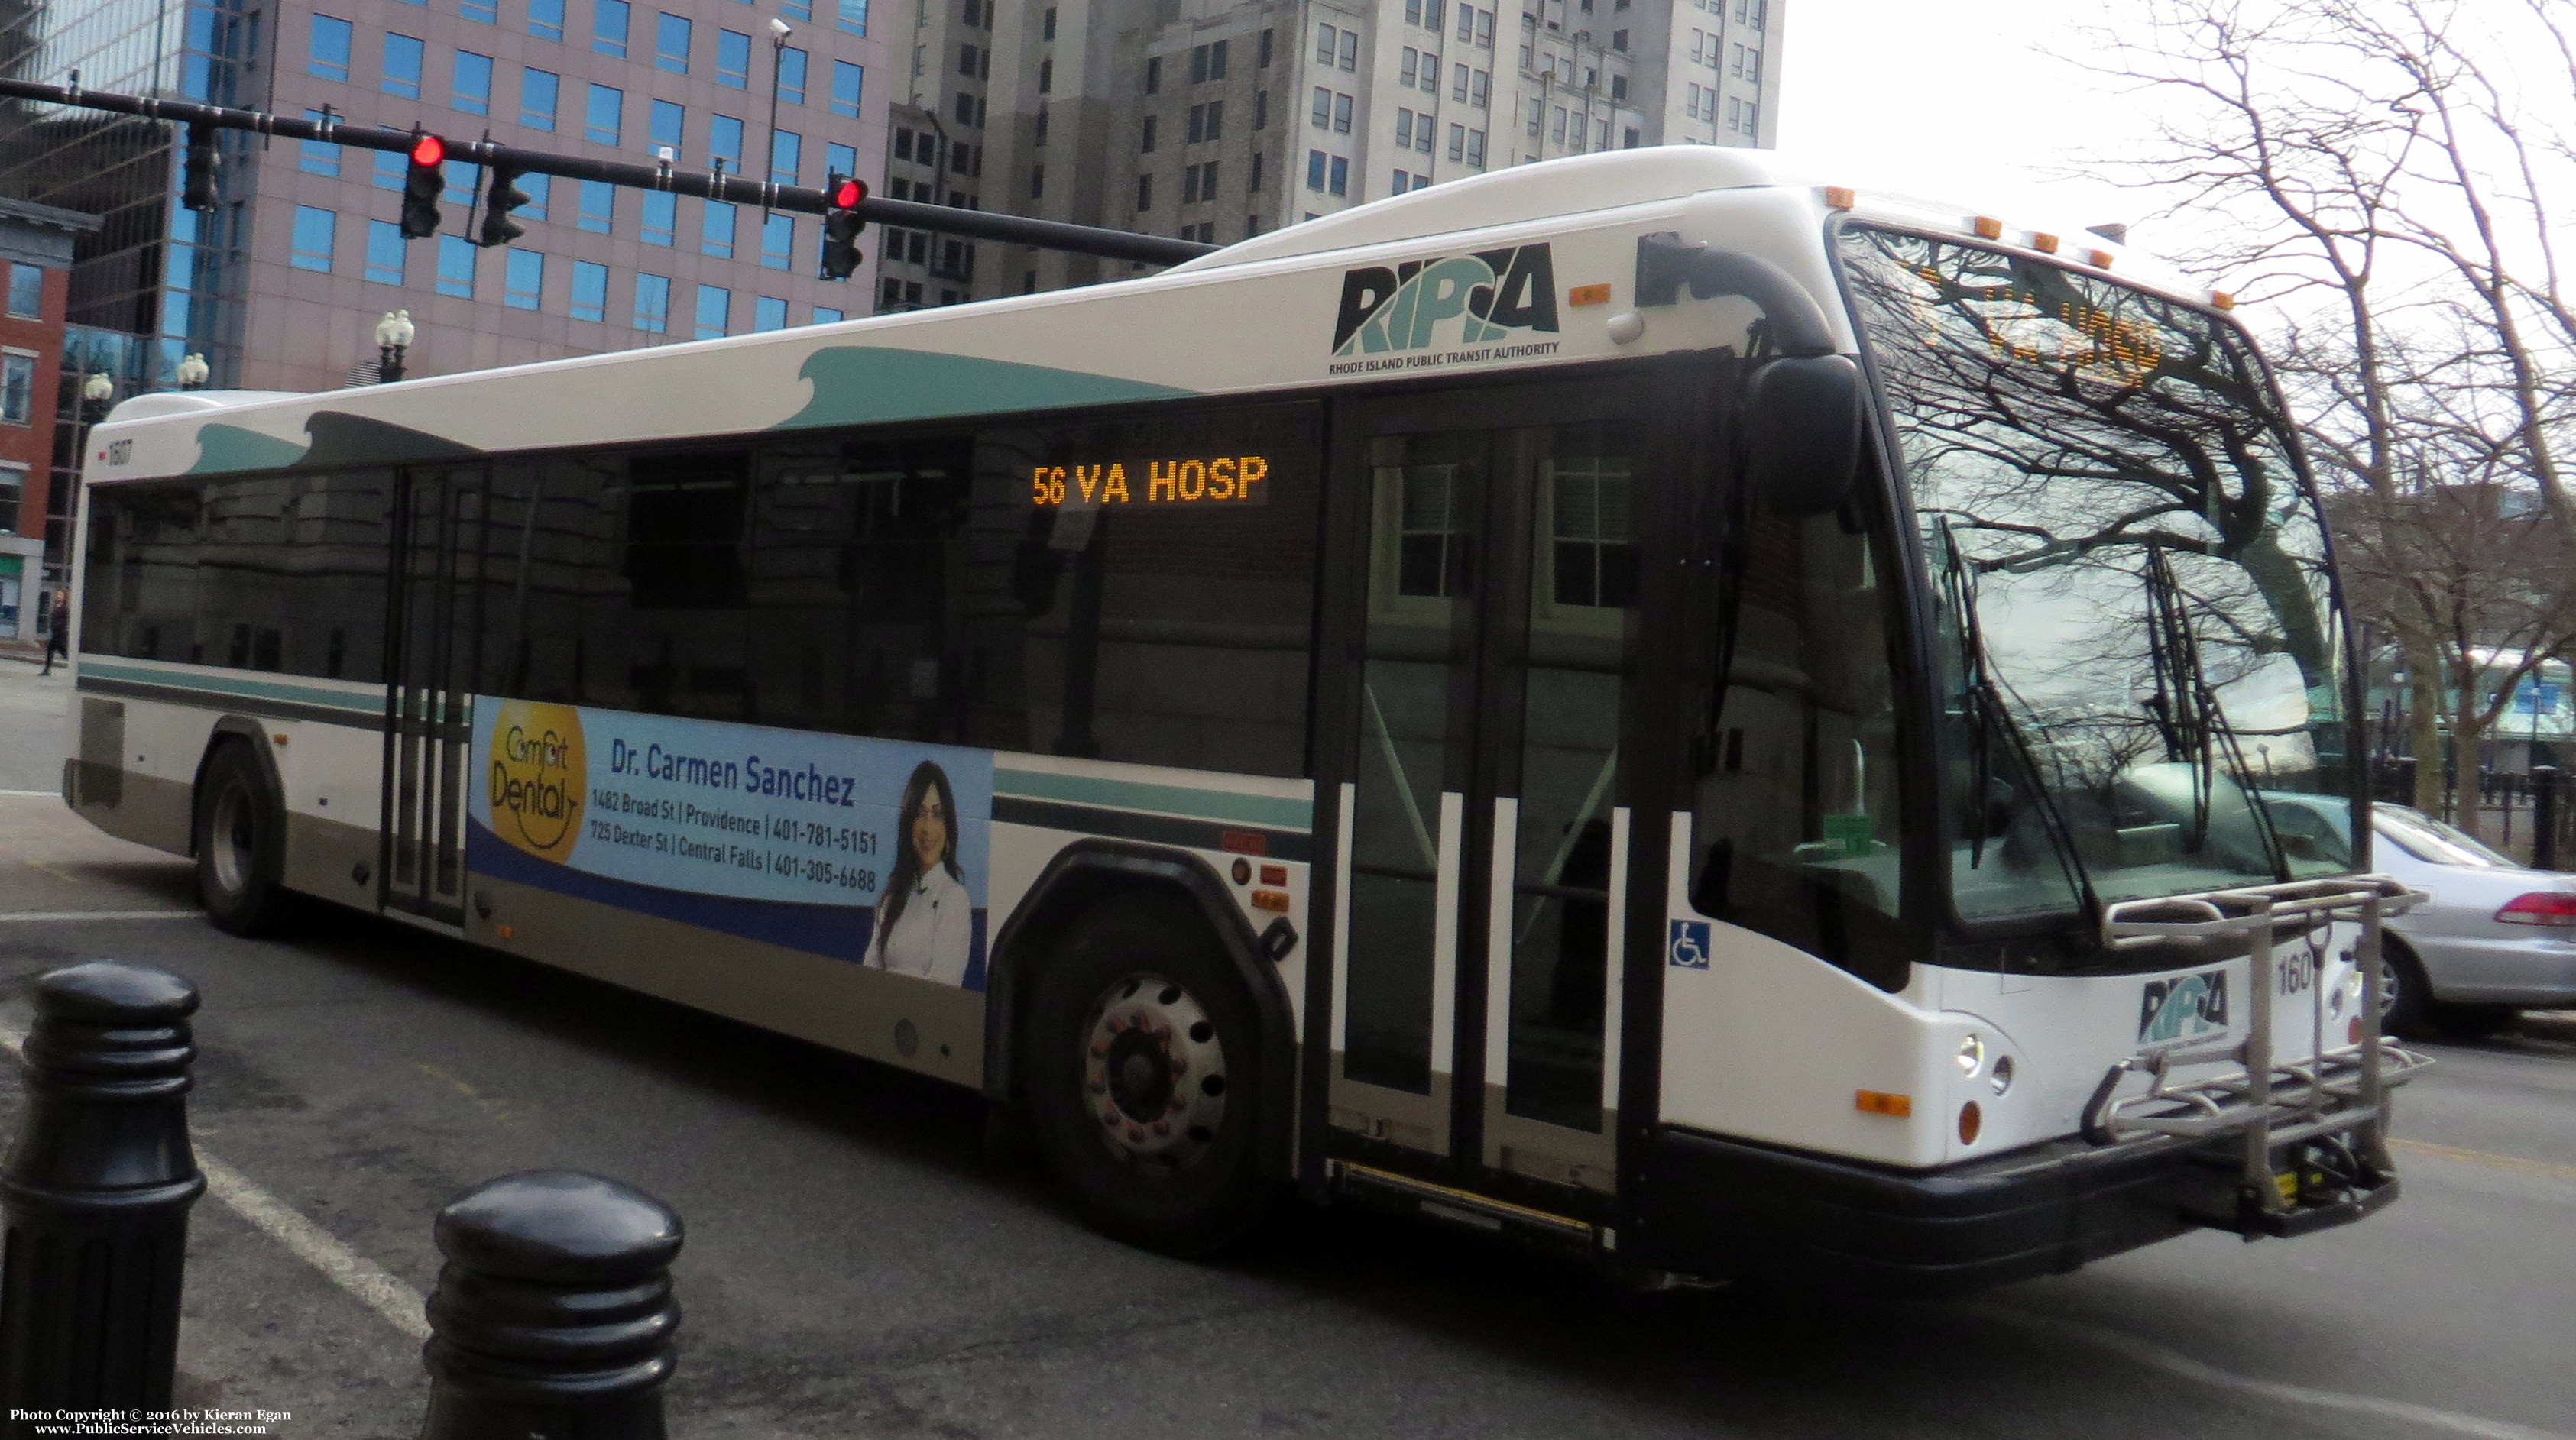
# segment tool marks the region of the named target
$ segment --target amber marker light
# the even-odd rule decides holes
[[[1971,1101],[1963,1105],[1958,1118],[1957,1129],[1960,1142],[1964,1145],[1975,1143],[1982,1131],[1982,1110],[1976,1102]]]
[[[1855,1107],[1864,1112],[1902,1118],[1911,1115],[1911,1101],[1909,1095],[1865,1090],[1855,1091]]]
[[[1836,186],[1827,186],[1822,189],[1823,201],[1827,207],[1835,209],[1852,209],[1856,203],[1856,193],[1852,188]]]
[[[1991,240],[2000,238],[2003,232],[2002,222],[1994,217],[1979,216],[1972,219],[1972,230],[1978,237]]]
[[[2210,295],[2210,302],[2213,307],[2221,311],[2232,311],[2235,307],[2237,301],[2231,293],[2219,291],[2212,291]]]
[[[1251,905],[1257,909],[1285,913],[1290,907],[1290,897],[1285,891],[1262,889],[1255,889],[1251,896]]]
[[[2107,269],[2112,268],[2115,258],[2111,252],[2097,249],[2085,251],[2083,257],[2086,263],[2096,268]]]
[[[1611,300],[1611,287],[1607,282],[1573,287],[1568,292],[1568,306],[1577,307],[1606,304]]]
[[[2042,253],[2054,254],[2059,249],[2060,240],[2058,236],[2043,232],[2034,232],[2032,239],[2032,247]]]

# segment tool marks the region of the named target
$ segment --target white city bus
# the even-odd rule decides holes
[[[105,830],[197,859],[204,904],[227,929],[257,931],[295,894],[360,908],[974,1088],[1019,1111],[1085,1211],[1113,1234],[1191,1254],[1238,1239],[1278,1193],[1388,1205],[1578,1252],[1630,1276],[1782,1275],[1950,1290],[2071,1267],[2195,1227],[2287,1235],[2355,1219],[2393,1198],[2384,1091],[2421,1062],[2377,1036],[2376,922],[2405,893],[2365,875],[2367,836],[2268,793],[2360,794],[2349,646],[2311,487],[2255,350],[2217,298],[2107,244],[1780,178],[1749,153],[1674,147],[1534,164],[1360,207],[1123,284],[318,395],[180,393],[126,401],[88,444],[67,801]]]

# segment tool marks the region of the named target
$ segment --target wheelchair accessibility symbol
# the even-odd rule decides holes
[[[1669,922],[1668,963],[1674,967],[1704,970],[1708,968],[1711,935],[1709,922],[1676,919]]]

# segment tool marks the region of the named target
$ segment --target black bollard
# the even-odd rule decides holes
[[[2559,814],[2563,777],[2557,768],[2544,765],[2533,767],[2531,778],[2533,798],[2532,833],[2532,867],[2537,870],[2558,870]]]
[[[683,1241],[681,1219],[658,1200],[610,1179],[575,1171],[530,1171],[489,1180],[442,1208],[435,1222],[435,1240],[446,1261],[427,1307],[432,1334],[423,1351],[433,1386],[421,1440],[665,1440],[662,1387],[674,1368],[673,1337],[681,1318],[667,1270]]]
[[[200,1002],[192,984],[166,972],[113,962],[92,962],[47,973],[35,983],[35,1022],[24,1046],[27,1099],[14,1145],[0,1171],[0,1210],[5,1210],[5,1260],[0,1260],[0,1434],[32,1433],[13,1413],[171,1408],[188,1210],[206,1186],[190,1147],[184,1106],[194,1052],[188,1019]]]

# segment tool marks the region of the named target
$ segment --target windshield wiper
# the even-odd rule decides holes
[[[1976,812],[1970,843],[1972,868],[1981,867],[1991,808],[1992,766],[1990,738],[1999,733],[2011,749],[2065,876],[2088,909],[2098,909],[2098,902],[2073,845],[2072,833],[2042,776],[2036,755],[2014,718],[1989,667],[1974,578],[1956,539],[1949,516],[1937,521],[1943,552],[1941,582],[1945,599],[1958,622],[1963,686],[1961,698],[1971,717],[1970,782]]]
[[[2233,731],[2206,676],[2188,606],[2188,597],[2173,571],[2165,545],[2150,545],[2144,577],[2148,594],[2147,631],[2155,691],[2147,706],[2171,761],[2188,764],[2192,778],[2193,842],[2196,847],[2207,845],[2220,758],[2223,753],[2230,777],[2239,787],[2276,878],[2287,876],[2285,851]]]

